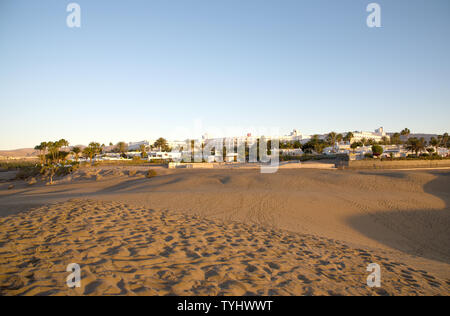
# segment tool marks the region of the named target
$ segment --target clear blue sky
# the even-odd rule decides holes
[[[233,126],[242,127],[279,127],[285,134],[295,127],[305,134],[353,130],[372,130],[382,125],[389,131],[397,131],[407,126],[414,132],[444,133],[450,130],[450,0],[377,0],[138,0],[121,1],[89,0],[67,1],[59,0],[0,0],[0,149],[31,147],[45,140],[66,138],[73,144],[82,144],[94,140],[103,143],[149,139],[161,136],[180,139],[200,135],[176,135],[175,128],[193,129],[195,120],[202,120],[205,131]],[[382,10],[382,28],[367,28],[365,7],[371,2],[380,3]],[[71,29],[66,26],[66,5],[75,1],[81,5],[81,29]]]

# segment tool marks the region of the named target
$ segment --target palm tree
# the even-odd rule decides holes
[[[411,133],[411,131],[407,128],[406,128],[404,129],[400,132],[400,135],[405,137],[406,139],[406,141]]]
[[[41,162],[41,164],[43,159],[42,156],[42,147],[40,145],[36,145],[34,148],[34,150],[38,150],[39,151],[39,155],[38,155]]]
[[[430,145],[433,146],[434,150],[437,151],[437,148],[439,144],[439,140],[434,137],[432,137],[429,142]]]
[[[409,136],[411,134],[410,129],[406,128],[402,130],[400,134],[404,136]]]
[[[168,145],[167,140],[163,138],[160,138],[156,140],[154,144],[154,147],[159,148],[160,152],[161,151],[167,152],[171,150],[170,149]]]
[[[313,135],[310,140],[306,144],[302,146],[303,151],[306,153],[312,153],[313,150],[317,153],[321,154],[322,153],[324,148],[328,145],[324,140],[319,139],[319,136],[317,135]]]
[[[400,138],[401,134],[399,133],[394,133],[391,138],[391,144],[399,145],[401,142]]]
[[[80,153],[81,153],[81,148],[79,147],[74,147],[73,149],[72,147],[72,152],[75,156],[76,161],[78,162]]]
[[[63,166],[67,160],[68,155],[69,157],[70,152],[64,151],[59,151],[58,156],[58,158],[61,162],[62,160]]]
[[[52,162],[56,161],[58,152],[59,152],[60,147],[58,143],[59,142],[49,142],[47,143],[48,147],[48,158],[51,158],[48,160],[54,161]]]
[[[439,142],[438,147],[448,147],[450,139],[448,133],[444,133],[446,134],[440,135],[438,136],[438,140]]]
[[[93,156],[91,148],[87,147],[85,147],[82,152],[84,158],[89,159],[91,159],[92,162],[92,156]]]
[[[35,146],[34,149],[39,151],[40,152],[39,157],[42,165],[43,164],[45,163],[45,159],[46,151],[48,147],[48,146],[47,142],[41,142],[40,145]]]
[[[88,147],[91,149],[91,153],[93,154],[93,158],[94,157],[102,152],[102,148],[100,144],[96,142],[91,142]],[[92,161],[92,158],[91,159]]]
[[[62,147],[67,147],[69,144],[69,142],[63,139],[53,142],[47,142],[46,144],[46,148],[48,152],[47,156],[51,158],[52,162],[56,162],[58,163],[66,157],[60,154],[60,151]]]
[[[124,142],[119,142],[116,146],[117,149],[119,153],[124,154],[128,149],[128,145]]]
[[[352,132],[348,132],[344,138],[343,137],[344,141],[345,141],[350,143],[353,138],[354,138],[354,134]]]
[[[53,178],[58,168],[60,168],[60,163],[65,161],[69,153],[66,151],[61,151],[61,147],[67,147],[70,143],[63,139],[53,142],[47,142],[43,143],[35,148],[39,148],[43,151],[45,159],[45,164],[42,168],[50,171],[50,184],[53,184]],[[47,152],[47,154],[44,153]]]
[[[424,138],[421,138],[419,139],[415,137],[408,139],[406,147],[409,151],[414,151],[417,157],[419,153],[420,152],[426,149],[426,142]]]
[[[140,144],[141,157],[144,158],[145,158],[147,154],[146,151],[146,147],[143,143],[141,146]]]
[[[58,144],[59,144],[61,148],[66,147],[67,147],[69,146],[69,142],[68,141],[64,139],[60,139],[58,142]]]
[[[328,143],[330,146],[334,146],[337,140],[337,134],[335,132],[331,132],[327,135],[326,139]]]
[[[60,151],[59,154],[59,158],[63,163],[66,162],[67,157],[70,153],[70,151]],[[60,139],[58,142],[58,146],[59,144],[60,148],[62,148],[66,147],[66,149],[69,145],[69,141],[68,141],[64,139]]]
[[[84,153],[85,157],[89,158],[91,163],[92,163],[93,159],[97,154],[101,153],[101,146],[100,144],[95,142],[91,142],[88,147],[86,147],[83,151],[83,155]]]

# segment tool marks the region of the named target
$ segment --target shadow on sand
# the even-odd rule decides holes
[[[436,178],[423,186],[424,192],[440,198],[445,204],[445,208],[433,210],[400,210],[374,213],[360,216],[353,216],[348,219],[349,225],[364,235],[389,247],[411,255],[439,261],[450,264],[450,172],[438,171],[430,171]],[[386,230],[381,230],[374,227],[370,230],[370,223],[374,223],[374,219],[377,224],[384,226],[388,231],[392,232],[392,236],[386,236]],[[400,176],[389,173],[373,173],[373,175],[396,177]]]

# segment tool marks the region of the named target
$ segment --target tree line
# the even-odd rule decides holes
[[[325,148],[334,146],[337,143],[342,141],[351,142],[351,147],[354,150],[359,147],[366,146],[375,146],[377,152],[379,151],[380,145],[404,145],[408,150],[416,152],[416,154],[427,149],[428,145],[432,147],[436,150],[439,147],[443,147],[450,148],[450,139],[448,133],[431,138],[428,143],[424,138],[410,137],[411,132],[407,127],[400,132],[395,133],[390,137],[384,136],[378,143],[376,140],[368,138],[364,138],[356,142],[352,142],[354,135],[351,131],[344,135],[333,132],[328,133],[323,139],[318,135],[313,135],[309,141],[303,144],[299,141],[289,142],[284,142],[280,143],[280,149],[301,149],[306,153],[322,153]]]
[[[110,142],[109,147],[109,151],[106,150],[107,145],[96,142],[92,142],[87,146],[83,148],[78,146],[69,147],[69,142],[63,138],[57,141],[52,141],[42,142],[33,148],[39,152],[39,158],[42,165],[49,164],[64,164],[69,160],[69,156],[72,156],[72,160],[79,161],[80,157],[88,159],[91,161],[98,155],[104,154],[105,152],[119,153],[123,156],[126,157],[125,153],[128,152],[128,144],[122,141],[114,145]],[[148,150],[155,149],[162,151],[169,151],[171,150],[166,139],[162,138],[158,138],[153,145],[148,146],[142,145],[140,146],[139,150],[142,154],[141,156],[145,159]]]

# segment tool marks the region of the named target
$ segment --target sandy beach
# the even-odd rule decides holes
[[[256,170],[170,170],[157,167],[158,176],[150,179],[145,177],[147,167],[100,167],[80,170],[50,186],[40,182],[31,185],[21,181],[10,182],[6,177],[0,182],[0,295],[450,295],[450,170],[408,170],[400,171],[282,170],[275,174],[261,174]],[[71,263],[78,263],[83,271],[81,288],[69,289],[66,285],[66,266]],[[365,269],[372,262],[381,266],[381,288],[369,288],[365,282],[369,273]]]

